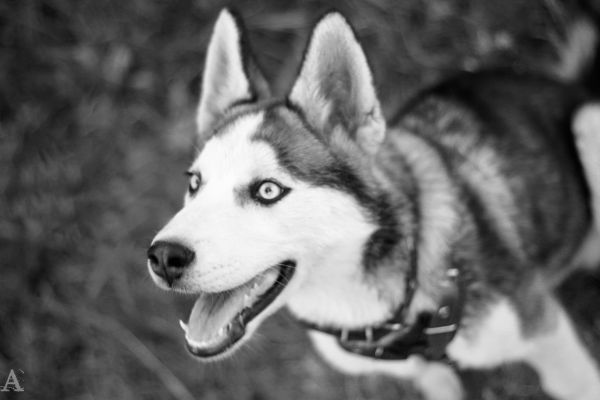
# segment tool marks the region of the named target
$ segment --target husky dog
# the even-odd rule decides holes
[[[374,87],[367,59],[347,21],[337,13],[326,14],[314,28],[298,77],[285,99],[271,99],[267,84],[247,48],[240,25],[229,10],[221,11],[208,48],[197,119],[202,148],[190,168],[184,208],[156,235],[148,252],[148,266],[154,282],[162,288],[197,295],[188,323],[182,323],[188,350],[201,360],[216,360],[231,354],[243,344],[267,317],[285,305],[308,329],[313,343],[325,359],[348,374],[382,373],[413,380],[427,399],[458,399],[464,396],[453,367],[486,368],[523,360],[538,372],[544,391],[558,399],[600,400],[600,376],[597,364],[586,351],[566,313],[551,292],[557,278],[578,265],[600,263],[598,227],[600,220],[600,108],[590,102],[583,88],[539,76],[498,71],[461,74],[421,93],[386,123]]]

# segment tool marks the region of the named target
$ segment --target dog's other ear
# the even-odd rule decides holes
[[[371,72],[366,57],[351,28],[345,19],[338,13],[330,13],[323,17],[315,27],[298,77],[288,97],[289,102],[303,111],[309,123],[333,142],[340,140],[339,135],[348,135],[368,154],[373,154],[383,140],[385,133],[385,123],[373,84]]]
[[[245,32],[241,23],[229,9],[223,9],[216,22],[207,51],[201,89],[201,94],[196,121],[199,132],[204,137],[208,136],[217,122],[233,105],[241,103],[250,103],[269,95],[268,84],[256,64],[244,37]]]

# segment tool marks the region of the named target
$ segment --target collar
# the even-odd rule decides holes
[[[406,323],[406,317],[418,285],[417,276],[416,260],[414,257],[406,279],[405,300],[391,319],[380,324],[352,330],[316,324],[300,319],[300,323],[309,329],[332,335],[337,337],[339,345],[348,352],[371,358],[389,360],[403,360],[412,355],[420,355],[429,360],[446,360],[446,348],[454,337],[459,327],[462,315],[464,302],[464,290],[462,282],[461,271],[457,268],[451,268],[446,271],[446,280],[442,283],[443,291],[438,307],[435,311],[420,313],[412,324]]]

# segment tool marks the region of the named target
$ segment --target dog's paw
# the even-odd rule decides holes
[[[451,367],[445,364],[439,363],[427,363],[424,367],[422,373],[415,379],[415,384],[423,395],[425,400],[460,400],[464,399],[464,393],[462,384],[459,377]]]
[[[577,148],[579,155],[590,189],[592,197],[592,208],[597,227],[600,227],[600,160],[597,155],[600,154],[600,103],[591,103],[583,106],[577,111],[573,119],[573,131],[575,135]]]

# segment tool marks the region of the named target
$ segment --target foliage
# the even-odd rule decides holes
[[[214,19],[225,3],[219,0],[133,1],[102,0],[11,0],[0,3],[0,259],[3,265],[0,280],[0,372],[19,367],[25,372],[25,393],[18,398],[71,399],[233,399],[248,400],[296,398],[300,399],[393,398],[414,394],[410,387],[382,378],[345,378],[327,368],[310,348],[303,332],[283,313],[270,320],[261,331],[262,337],[242,354],[221,365],[201,366],[186,355],[176,319],[186,318],[190,299],[164,294],[154,287],[145,269],[145,249],[157,229],[178,209],[186,182],[182,174],[194,152],[193,121],[203,57]],[[313,20],[324,11],[336,7],[352,21],[371,61],[377,85],[388,115],[418,87],[457,69],[473,69],[490,64],[543,69],[554,57],[552,42],[562,35],[570,15],[568,8],[552,0],[488,2],[469,0],[394,0],[310,1],[243,0],[234,4],[246,20],[257,55],[277,93],[284,94],[294,76]],[[486,376],[494,388],[485,399],[528,398],[537,390],[531,373],[527,380],[512,369]]]

